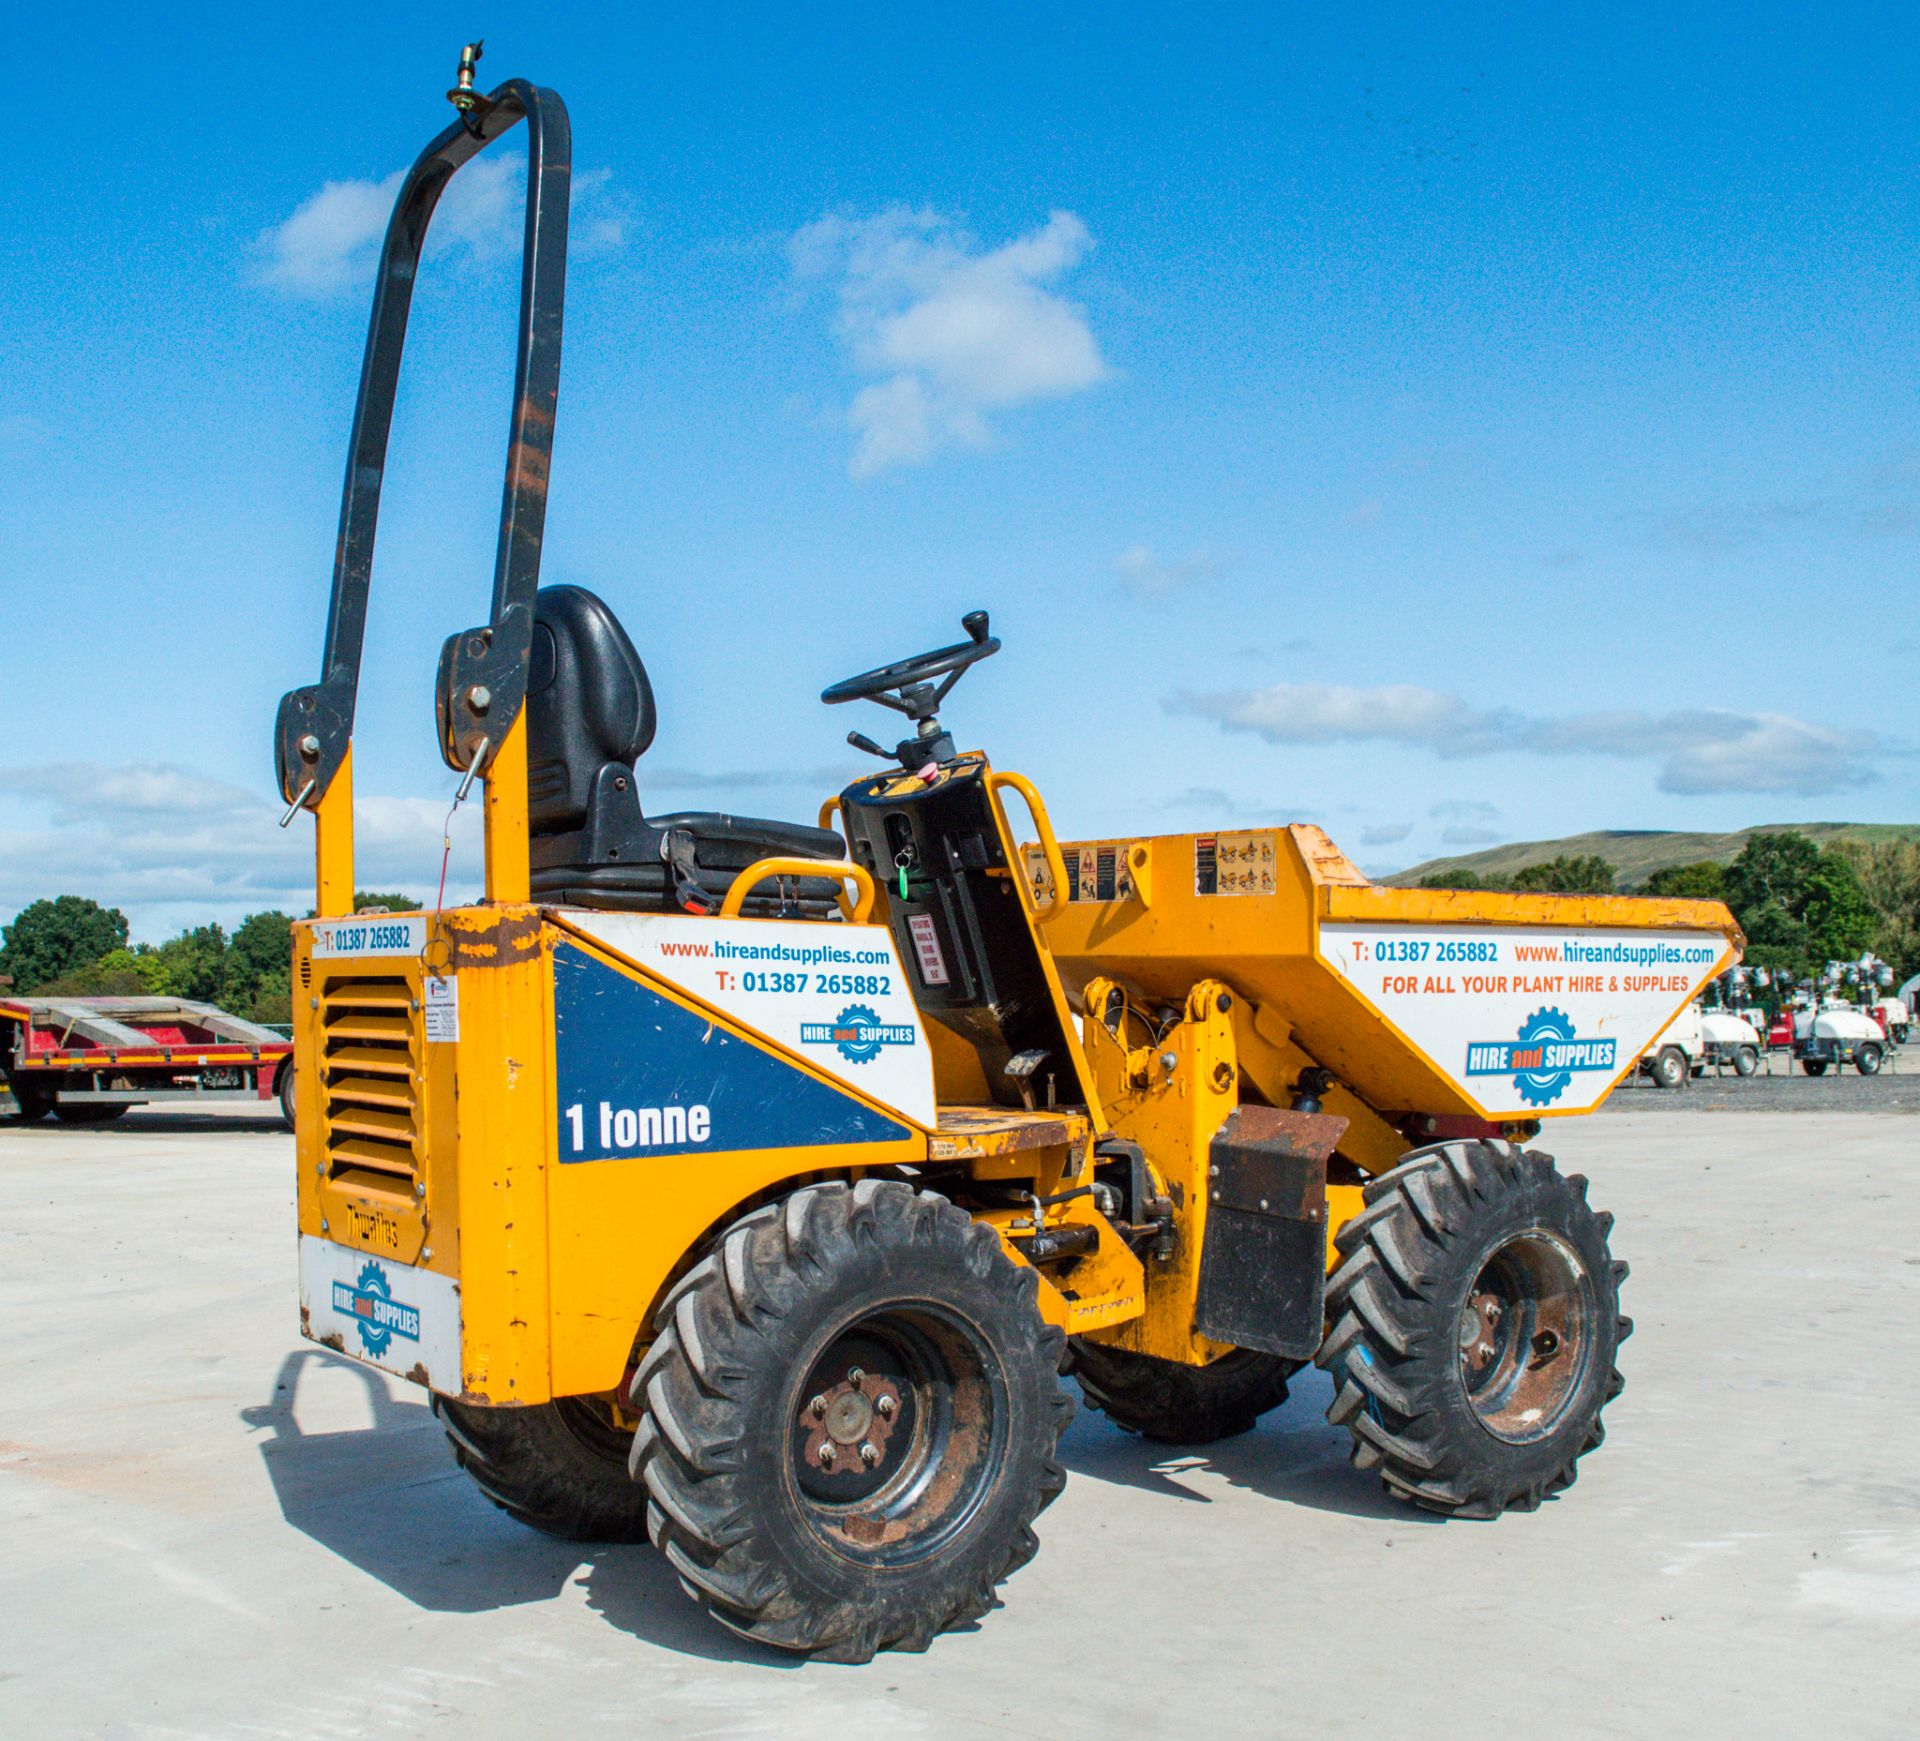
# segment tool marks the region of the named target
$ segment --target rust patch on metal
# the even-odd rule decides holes
[[[404,1374],[405,1379],[424,1388],[431,1388],[428,1374],[423,1363],[418,1362]]]
[[[533,960],[539,957],[543,922],[537,910],[523,910],[475,920],[465,915],[447,925],[443,933],[450,951],[452,971],[460,971],[505,967]]]
[[[311,1323],[310,1310],[304,1303],[300,1308],[299,1316],[301,1335],[311,1340]]]
[[[347,1351],[345,1347],[343,1336],[337,1332],[332,1332],[317,1339],[321,1345],[329,1348],[338,1353],[345,1355]]]

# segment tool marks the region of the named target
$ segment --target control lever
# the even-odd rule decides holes
[[[893,755],[869,737],[857,731],[849,731],[846,741],[850,746],[886,761],[891,761],[895,759]]]

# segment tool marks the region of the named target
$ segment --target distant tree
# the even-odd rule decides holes
[[[405,895],[396,893],[385,893],[355,890],[354,901],[356,911],[371,908],[384,908],[392,913],[422,910],[421,902]]]
[[[227,938],[223,928],[216,923],[184,931],[153,949],[159,971],[164,975],[169,994],[196,1001],[219,1003],[225,988]]]
[[[290,1016],[291,917],[283,912],[270,911],[249,915],[234,932],[228,946],[223,969],[222,1006],[234,1013],[265,1021],[286,1021]]]
[[[1423,889],[1477,890],[1487,886],[1477,874],[1471,871],[1462,870],[1457,872],[1431,875],[1422,878],[1418,886]]]
[[[1646,881],[1641,892],[1650,896],[1716,900],[1724,898],[1726,866],[1719,862],[1710,860],[1687,864],[1666,866],[1653,872]]]
[[[10,974],[19,993],[33,993],[52,981],[87,968],[112,951],[127,945],[129,925],[124,913],[79,896],[64,895],[54,899],[35,901],[24,908],[4,931],[4,944],[0,944],[0,972]]]
[[[1756,965],[1786,969],[1802,977],[1817,972],[1829,960],[1856,957],[1874,937],[1875,916],[1852,863],[1841,853],[1823,850],[1807,837],[1791,830],[1750,836],[1740,855],[1725,869],[1725,898],[1748,938],[1747,960]]]
[[[1874,917],[1875,928],[1870,948],[1894,968],[1898,982],[1920,971],[1920,842],[1898,840],[1875,843],[1848,841],[1836,843],[1836,849],[1853,867]]]
[[[1597,855],[1561,855],[1547,861],[1525,867],[1510,877],[1508,886],[1515,890],[1575,894],[1604,894],[1614,892],[1616,873],[1611,862]]]

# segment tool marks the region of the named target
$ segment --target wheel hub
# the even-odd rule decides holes
[[[1594,1287],[1581,1259],[1563,1239],[1538,1229],[1510,1240],[1489,1257],[1462,1305],[1458,1321],[1461,1381],[1468,1401],[1483,1426],[1496,1437],[1515,1443],[1530,1442],[1553,1432],[1582,1391],[1594,1327]]]
[[[1500,1326],[1506,1312],[1505,1303],[1498,1293],[1482,1289],[1471,1295],[1460,1319],[1459,1336],[1464,1362],[1470,1374],[1482,1372],[1496,1359]]]
[[[802,1440],[799,1453],[802,1464],[828,1470],[880,1470],[886,1462],[893,1433],[902,1416],[900,1382],[853,1364],[838,1379],[815,1392],[802,1407],[797,1424]]]

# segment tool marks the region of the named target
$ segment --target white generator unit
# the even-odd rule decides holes
[[[1888,1041],[1878,1022],[1863,1010],[1839,1000],[1829,1000],[1817,1008],[1801,1008],[1794,1014],[1794,1052],[1807,1076],[1821,1076],[1831,1067],[1843,1067],[1850,1062],[1862,1076],[1877,1074],[1883,1064]]]

